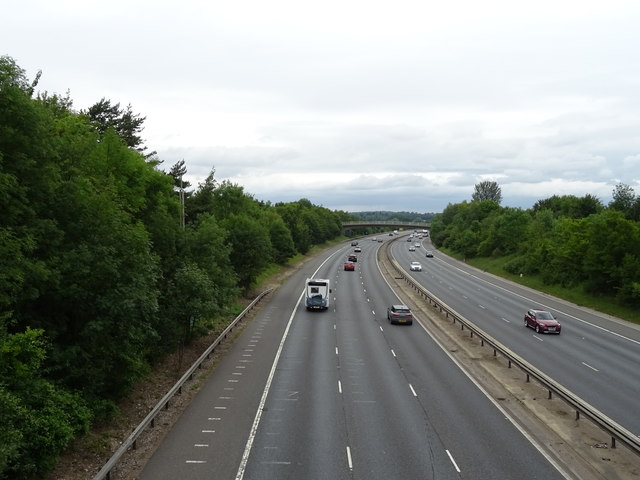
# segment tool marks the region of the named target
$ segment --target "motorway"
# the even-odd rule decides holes
[[[421,247],[412,252],[407,248],[414,242],[396,241],[393,246],[393,255],[407,271],[410,261],[421,261],[423,272],[410,272],[411,276],[434,295],[536,367],[632,432],[640,435],[640,329],[635,325],[586,309],[473,269],[432,249],[429,238],[423,238]],[[563,332],[559,335],[547,334],[542,335],[524,326],[524,314],[530,307],[552,311],[561,323]],[[425,258],[427,248],[434,251],[434,258]]]
[[[307,264],[282,285],[240,336],[154,454],[139,479],[395,479],[514,479],[551,479],[572,478],[492,400],[460,370],[417,321],[411,326],[392,326],[386,322],[386,307],[398,300],[378,270],[375,253],[380,244],[364,239],[355,272],[345,272],[341,267],[352,247],[343,244]],[[333,303],[327,312],[308,312],[300,305],[305,277],[313,276],[332,279]]]

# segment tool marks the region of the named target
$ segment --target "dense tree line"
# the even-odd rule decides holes
[[[210,177],[181,200],[176,187],[188,187],[181,179],[187,168],[182,161],[167,173],[159,169],[161,162],[154,153],[148,154],[141,138],[144,118],[103,98],[86,111],[75,111],[69,97],[40,93],[34,97],[37,80],[29,83],[24,72],[10,57],[0,57],[0,196],[3,208],[0,230],[0,479],[35,479],[54,466],[58,454],[77,436],[116,413],[116,404],[159,358],[221,321],[227,321],[236,297],[251,287],[260,273],[340,234],[341,222],[351,216],[311,204],[308,200],[273,205],[257,201],[240,186]]]
[[[436,246],[450,249],[467,257],[505,257],[505,268],[509,273],[537,275],[547,284],[568,287],[580,287],[590,294],[615,298],[621,305],[640,306],[640,199],[629,185],[619,184],[614,188],[612,201],[606,207],[597,197],[588,194],[582,197],[568,195],[552,197],[538,201],[528,210],[500,206],[499,202],[492,200],[474,201],[448,205],[441,214],[436,215],[432,222],[431,237]]]

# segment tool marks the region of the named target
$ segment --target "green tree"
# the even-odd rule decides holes
[[[304,254],[308,252],[312,245],[312,236],[309,225],[303,221],[302,214],[304,207],[296,201],[291,203],[280,203],[276,205],[276,209],[291,233],[294,244],[297,252]]]
[[[607,210],[600,214],[591,216],[588,223],[590,237],[583,258],[583,266],[585,286],[587,291],[601,295],[606,294],[615,296],[622,289],[627,288],[629,284],[640,281],[640,274],[638,270],[633,273],[633,267],[637,266],[640,258],[640,228],[636,222],[629,221],[625,218],[623,213],[615,210]]]
[[[633,188],[623,183],[619,183],[614,188],[611,202],[609,204],[609,208],[624,213],[627,218],[631,218],[633,209],[637,199]]]
[[[477,202],[488,201],[492,201],[500,204],[502,200],[502,196],[501,189],[497,182],[493,181],[484,181],[477,183],[474,187],[474,191],[472,195],[472,201]]]
[[[75,436],[88,430],[91,419],[90,411],[79,395],[66,391],[43,378],[43,363],[46,357],[46,344],[42,330],[27,329],[21,333],[8,334],[4,326],[0,324],[0,419],[0,478],[29,479],[42,476],[54,466],[58,456],[69,444]]]
[[[515,208],[502,208],[499,210],[495,210],[493,214],[485,218],[483,222],[481,235],[483,239],[478,246],[478,254],[481,256],[502,256],[512,254],[517,252],[521,244],[526,239],[526,231],[530,221],[530,215],[521,209]]]
[[[143,154],[147,148],[144,144],[140,134],[144,128],[143,125],[147,117],[142,117],[138,114],[133,113],[132,106],[128,105],[125,109],[120,108],[120,103],[112,105],[110,100],[102,99],[81,113],[87,116],[98,132],[102,137],[109,129],[113,129],[125,143],[129,147]],[[156,154],[156,151],[146,154],[146,157],[150,157]]]
[[[187,263],[178,269],[170,282],[168,290],[166,312],[175,320],[174,340],[179,340],[181,344],[188,344],[193,338],[193,333],[197,326],[203,319],[211,318],[219,312],[212,293],[217,288],[206,272],[193,263]]]
[[[257,277],[273,260],[273,252],[268,230],[257,220],[247,215],[235,214],[228,217],[223,221],[223,225],[228,234],[228,243],[231,249],[230,260],[238,279],[239,286],[244,289],[248,289]]]
[[[272,207],[264,211],[261,217],[262,222],[268,230],[271,244],[273,249],[273,260],[279,264],[283,264],[296,253],[295,246],[292,235],[281,216]]]

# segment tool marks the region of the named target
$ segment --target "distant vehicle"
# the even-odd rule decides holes
[[[410,237],[409,238],[408,237],[406,241],[408,242],[411,242],[412,240],[412,238]]]
[[[431,250],[427,250],[425,256],[428,258],[433,258],[434,256],[433,252]]]
[[[420,263],[421,262],[413,261],[410,265],[410,270],[413,271],[422,271],[422,267]]]
[[[358,241],[352,241],[351,244],[351,246],[356,246],[358,245]]]
[[[383,243],[383,239],[378,239],[377,242],[379,243]]]
[[[362,251],[360,247],[356,247],[354,250],[354,252],[359,253]]]
[[[409,251],[413,251],[415,252],[416,250],[414,246],[410,246],[409,249]]]
[[[416,248],[420,248],[421,246],[422,245],[418,242],[417,241],[414,245]]]
[[[550,333],[561,334],[561,326],[557,318],[547,311],[534,309],[529,309],[524,316],[524,321],[525,327],[531,327],[538,333]]]
[[[306,281],[306,297],[305,304],[307,310],[325,310],[329,308],[330,302],[329,294],[331,293],[330,283],[330,279],[314,279],[308,278]]]
[[[410,325],[413,323],[413,319],[412,314],[410,310],[406,305],[399,304],[388,307],[387,312],[387,317],[388,321],[392,324],[406,324]]]
[[[389,233],[388,236],[393,236],[393,233]]]
[[[377,241],[377,237],[372,237],[372,241]]]
[[[348,256],[348,261],[351,262],[357,262],[357,256],[352,254]]]
[[[348,262],[344,264],[344,270],[347,271],[354,271],[355,269],[355,264],[351,262]]]

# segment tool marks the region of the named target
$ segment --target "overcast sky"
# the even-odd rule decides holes
[[[640,2],[633,0],[483,0],[306,1],[302,0],[147,1],[137,0],[33,0],[11,2],[3,7],[0,54],[12,57],[31,79],[43,71],[37,90],[70,95],[76,109],[86,109],[104,97],[146,117],[143,138],[148,149],[157,151],[165,170],[184,158],[190,183],[197,185],[215,168],[215,179],[235,182],[259,200],[278,202],[307,198],[317,205],[348,211],[377,210],[439,212],[449,204],[471,199],[475,183],[485,180],[497,181],[503,192],[503,206],[530,208],[536,201],[554,195],[597,195],[606,205],[616,184],[622,182],[640,192]]]

